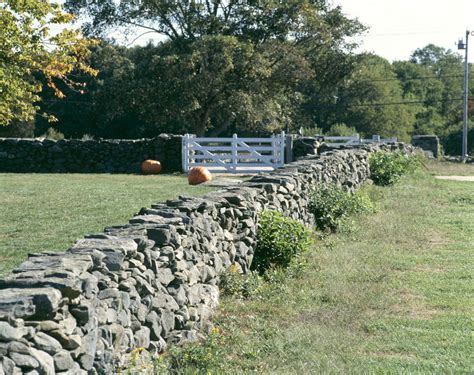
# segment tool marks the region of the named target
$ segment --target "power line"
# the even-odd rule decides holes
[[[459,98],[455,99],[431,100],[418,100],[410,101],[388,102],[373,103],[353,104],[323,104],[307,105],[303,107],[310,108],[322,108],[326,107],[330,108],[345,107],[343,108],[354,107],[379,107],[397,105],[403,105],[422,104],[428,102],[432,103],[437,102],[441,103],[448,102],[462,101],[464,98]],[[471,101],[474,99],[468,99]]]
[[[424,31],[414,32],[416,31],[410,32],[397,32],[385,33],[371,34],[361,35],[364,37],[374,37],[393,36],[422,35],[430,35],[443,33],[446,31],[441,30],[437,30],[435,31]]]
[[[442,76],[438,76],[440,77],[434,76],[422,76],[418,77],[402,78],[385,78],[366,80],[372,82],[395,81],[399,81],[403,83],[403,82],[417,80],[431,79],[440,80],[444,78],[461,78],[464,76],[462,75],[446,75]]]

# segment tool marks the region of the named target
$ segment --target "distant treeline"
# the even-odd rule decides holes
[[[78,72],[70,78],[86,84],[84,92],[63,88],[66,98],[58,99],[46,89],[41,95],[40,110],[60,119],[54,125],[40,117],[28,126],[15,124],[2,130],[5,135],[42,135],[53,125],[56,136],[74,137],[131,138],[152,137],[160,133],[194,133],[200,135],[228,135],[235,132],[244,135],[267,134],[283,130],[294,132],[303,127],[307,133],[346,135],[357,132],[364,136],[376,134],[408,141],[413,134],[436,134],[441,137],[448,153],[459,153],[462,112],[463,72],[462,57],[450,50],[431,45],[415,50],[408,61],[390,62],[374,54],[356,54],[350,39],[365,29],[358,21],[347,18],[340,7],[333,8],[325,1],[255,2],[201,1],[193,2],[168,2],[142,1],[140,7],[131,2],[124,6],[104,2],[109,8],[70,0],[65,2],[71,12],[87,13],[92,23],[83,25],[86,33],[103,39],[92,51],[91,66],[99,71],[97,78]],[[145,46],[123,47],[107,39],[111,27],[123,27],[132,24],[165,35],[162,42]],[[469,102],[472,116],[474,102]]]

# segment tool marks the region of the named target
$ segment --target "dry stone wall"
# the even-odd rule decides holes
[[[355,149],[331,152],[295,162],[273,172],[256,176],[236,187],[229,187],[201,197],[185,197],[144,208],[125,225],[105,229],[103,233],[86,236],[64,253],[34,253],[9,276],[0,281],[0,374],[111,374],[128,360],[132,349],[140,347],[150,353],[163,351],[168,344],[194,339],[198,330],[205,327],[219,299],[218,276],[232,264],[238,265],[243,272],[249,271],[256,243],[258,212],[263,209],[277,210],[304,223],[313,224],[313,219],[308,210],[308,192],[319,184],[334,183],[353,191],[369,178],[368,150]]]
[[[61,140],[0,138],[0,172],[49,173],[139,173],[141,163],[147,159],[153,159],[161,161],[165,172],[181,171],[181,153],[176,151],[181,149],[182,136],[163,134],[155,138],[132,140]]]

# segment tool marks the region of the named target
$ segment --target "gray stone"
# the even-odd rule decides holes
[[[91,302],[87,301],[83,301],[82,304],[71,308],[70,309],[71,314],[74,316],[77,322],[80,326],[84,325],[88,323],[92,317],[96,316],[95,309],[96,307],[91,304]]]
[[[0,343],[1,341],[5,342],[9,342],[14,340],[18,340],[27,334],[27,332],[28,332],[26,328],[16,328],[5,322],[0,322]]]
[[[155,246],[161,246],[169,244],[171,240],[171,235],[170,231],[169,226],[164,226],[160,228],[151,228],[147,229],[147,234],[148,238],[155,242]]]
[[[175,317],[174,313],[170,311],[163,309],[160,313],[160,324],[162,328],[162,332],[161,335],[165,338],[168,336],[169,332],[173,330],[174,329]]]
[[[39,368],[38,370],[41,374],[48,375],[55,375],[54,361],[52,356],[42,351],[38,350],[34,348],[31,348],[30,351],[31,351],[31,355],[37,360],[39,364]]]
[[[105,256],[103,261],[110,271],[119,271],[121,267],[126,255],[137,253],[138,246],[136,242],[128,238],[121,238],[110,236],[105,236],[108,238],[100,239],[93,239],[91,238],[79,240],[76,243],[71,249],[72,252],[79,252],[83,250],[91,250],[95,249],[101,251]]]
[[[167,286],[174,280],[174,276],[172,272],[169,268],[160,268],[158,271],[157,277],[159,281],[163,286]]]
[[[163,293],[158,293],[152,300],[152,308],[156,310],[161,309],[165,309],[171,311],[175,311],[179,309],[179,305],[178,305],[173,297],[167,294]]]
[[[150,336],[153,341],[159,340],[162,330],[162,328],[160,318],[156,312],[152,311],[147,315],[146,320],[146,325],[150,330]]]
[[[21,374],[21,370],[17,367],[16,366],[14,361],[7,357],[3,357],[3,358],[1,361],[2,366],[5,374],[6,375],[15,374],[13,375]]]
[[[73,350],[78,348],[81,346],[82,342],[81,336],[77,335],[68,335],[62,331],[60,330],[53,330],[55,331],[50,331],[49,334],[50,335],[54,338],[59,341],[63,348],[70,350]]]
[[[58,290],[42,288],[28,289],[7,288],[2,290],[0,294],[0,319],[5,320],[12,317],[34,319],[47,319],[52,316],[58,308],[61,298],[61,294]]]
[[[39,363],[35,358],[30,355],[17,353],[13,352],[9,354],[9,357],[15,362],[16,366],[17,366],[23,369],[35,369],[40,367]]]
[[[35,344],[35,347],[45,352],[53,355],[63,349],[62,348],[62,347],[58,340],[57,340],[50,336],[42,332],[38,332],[34,337],[33,340]]]
[[[64,350],[63,350],[54,355],[54,364],[56,371],[67,371],[73,367],[74,366],[74,362],[71,356],[68,351]]]
[[[147,349],[149,347],[150,343],[150,329],[147,327],[142,327],[141,329],[135,332],[134,337],[135,343],[137,348],[143,348]]]

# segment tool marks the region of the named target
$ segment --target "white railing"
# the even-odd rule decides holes
[[[247,173],[253,173],[272,170],[284,165],[285,149],[285,133],[267,138],[240,138],[235,134],[230,138],[198,138],[189,134],[183,135],[182,158],[182,166],[184,172],[188,172],[192,167],[203,166],[214,172]]]
[[[398,138],[388,138],[384,139],[377,135],[373,135],[371,139],[364,139],[360,138],[359,134],[356,134],[352,136],[324,136],[324,141],[328,143],[331,146],[339,147],[340,146],[345,146],[366,144],[375,143],[396,143]]]

